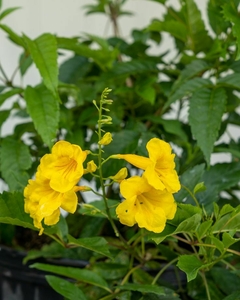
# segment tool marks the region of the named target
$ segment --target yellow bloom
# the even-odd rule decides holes
[[[125,225],[132,226],[137,223],[140,228],[145,228],[150,231],[157,233],[161,232],[164,230],[167,219],[173,219],[174,215],[175,215],[177,206],[173,197],[172,194],[165,190],[161,191],[156,189],[150,185],[145,177],[134,176],[128,179],[122,181],[120,185],[120,191],[125,199],[122,203],[120,203],[116,209],[116,213],[121,223]]]
[[[98,144],[102,145],[106,145],[110,144],[112,140],[112,136],[110,132],[105,133],[104,135],[98,143]]]
[[[51,154],[47,154],[42,157],[40,163],[39,170],[44,176],[50,180],[50,187],[54,190],[63,193],[68,191],[72,189],[80,179],[84,173],[83,164],[85,160],[88,153],[87,151],[83,151],[78,145],[75,145],[65,141],[59,141],[53,146]]]
[[[175,169],[175,164],[174,160],[175,154],[172,154],[172,150],[170,145],[164,141],[157,138],[152,138],[147,144],[147,149],[149,154],[149,158],[132,154],[119,154],[111,156],[121,159],[123,159],[135,166],[141,169],[145,170],[145,176],[150,185],[151,185],[156,189],[163,190],[166,188],[169,193],[174,193],[180,190],[180,184],[179,179],[177,173]]]
[[[30,214],[34,222],[34,226],[40,230],[39,234],[41,235],[43,231],[42,220],[47,225],[52,225],[56,224],[59,220],[60,216],[60,207],[68,212],[73,213],[76,211],[78,201],[77,196],[75,192],[79,187],[73,188],[65,193],[61,193],[56,191],[51,188],[49,179],[42,177],[40,173],[37,173],[36,180],[29,180],[28,184],[24,190],[24,195],[25,201],[24,208],[25,212]]]
[[[121,168],[118,172],[118,173],[113,176],[110,176],[109,178],[116,182],[120,182],[119,183],[127,177],[128,173],[127,168],[123,167],[125,168]]]

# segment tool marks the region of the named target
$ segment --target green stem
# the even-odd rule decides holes
[[[175,263],[178,259],[178,257],[174,259],[164,266],[158,273],[155,277],[151,284],[152,285],[156,284],[156,283],[159,278],[165,271],[168,267]]]
[[[193,199],[196,205],[196,206],[200,208],[200,206],[197,199],[193,193],[184,185],[181,185],[191,196]]]
[[[204,285],[206,290],[207,298],[209,300],[211,300],[211,297],[208,285],[205,274],[204,272],[200,272],[200,274],[203,280]]]

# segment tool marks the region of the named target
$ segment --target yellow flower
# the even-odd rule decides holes
[[[98,144],[102,145],[106,145],[110,144],[112,140],[112,136],[110,132],[105,133],[104,135],[98,143]]]
[[[173,219],[174,215],[175,215],[177,206],[173,197],[173,195],[165,190],[161,191],[156,189],[150,185],[145,177],[134,176],[128,179],[122,181],[120,185],[120,191],[125,199],[122,203],[120,203],[116,209],[116,213],[121,223],[125,225],[132,226],[137,223],[140,228],[145,228],[150,231],[157,233],[161,232],[164,230],[167,219]]]
[[[120,182],[119,183],[127,177],[128,173],[127,168],[123,167],[125,168],[121,168],[118,172],[118,173],[113,176],[110,176],[109,178],[116,182]]]
[[[50,180],[50,187],[54,190],[63,193],[68,191],[72,189],[80,179],[84,173],[83,164],[85,160],[88,153],[87,151],[83,151],[78,145],[75,145],[65,141],[59,141],[53,146],[51,154],[47,154],[42,157],[40,163],[39,170],[44,176]]]
[[[70,190],[64,193],[60,193],[54,190],[50,186],[50,180],[46,178],[42,177],[40,173],[37,173],[36,180],[29,180],[28,184],[24,190],[24,195],[25,201],[24,208],[25,212],[30,214],[34,222],[34,226],[40,230],[39,234],[41,235],[43,231],[42,220],[47,225],[52,225],[56,224],[59,220],[60,216],[60,207],[68,212],[73,213],[76,211],[78,201],[77,196],[75,192],[81,188],[79,187],[74,187]]]
[[[111,156],[115,158],[123,159],[135,166],[141,169],[145,170],[145,176],[150,185],[151,185],[156,189],[163,190],[166,188],[169,193],[174,193],[180,190],[180,184],[179,179],[177,173],[175,169],[175,164],[174,160],[175,154],[172,154],[172,150],[170,145],[164,141],[157,138],[152,138],[147,144],[147,149],[149,154],[149,158],[132,154],[119,154]]]

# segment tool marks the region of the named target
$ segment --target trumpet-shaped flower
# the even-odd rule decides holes
[[[72,189],[80,179],[84,173],[83,164],[85,160],[88,153],[87,151],[82,151],[82,149],[77,145],[72,144],[66,141],[59,141],[53,146],[51,154],[47,154],[42,157],[40,163],[39,170],[44,176],[50,180],[50,187],[57,192],[64,193]]]
[[[125,200],[119,204],[116,209],[116,213],[121,223],[125,225],[132,226],[137,223],[140,228],[145,228],[150,231],[157,233],[161,232],[164,230],[167,219],[173,219],[176,211],[177,206],[173,197],[172,194],[165,190],[157,190],[149,184],[145,176],[141,177],[135,176],[128,179],[122,181],[120,185],[120,191]]]
[[[175,154],[172,154],[172,150],[170,144],[164,141],[157,138],[152,138],[147,144],[147,149],[149,154],[149,158],[132,154],[120,154],[111,156],[121,159],[123,159],[135,166],[141,169],[145,170],[145,176],[150,185],[151,185],[156,189],[163,190],[166,188],[168,192],[175,193],[180,189],[180,184],[179,179],[177,173],[175,169],[175,164],[174,160]]]
[[[76,210],[78,201],[77,196],[75,192],[82,187],[75,187],[65,193],[61,193],[56,191],[51,188],[49,179],[45,178],[39,173],[36,174],[36,180],[29,180],[28,185],[25,187],[24,192],[25,203],[24,206],[25,212],[30,214],[34,222],[34,226],[40,230],[40,236],[43,231],[42,220],[47,225],[52,225],[56,224],[59,220],[60,216],[60,207],[69,212],[73,214]]]

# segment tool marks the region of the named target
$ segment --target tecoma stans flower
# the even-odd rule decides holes
[[[84,162],[88,153],[87,151],[82,151],[81,147],[77,145],[72,144],[66,141],[59,141],[53,146],[51,154],[47,154],[42,157],[40,161],[39,172],[41,172],[44,176],[50,180],[50,187],[54,190],[58,192],[62,193],[66,192],[70,190],[75,186],[82,176],[84,172],[83,166],[83,162]]]
[[[157,190],[149,184],[147,180],[144,175],[142,177],[134,176],[128,179],[123,180],[120,185],[120,191],[125,200],[118,205],[116,209],[116,213],[121,223],[128,226],[132,226],[137,223],[140,228],[145,228],[150,231],[157,233],[161,232],[164,230],[167,219],[173,219],[174,215],[175,215],[177,206],[174,199],[172,194],[165,190]]]
[[[68,212],[73,213],[76,211],[78,201],[77,196],[75,192],[82,187],[74,187],[70,190],[64,193],[60,193],[54,190],[50,186],[50,180],[46,178],[42,177],[40,173],[36,173],[36,180],[29,180],[28,185],[25,187],[24,192],[25,203],[24,206],[25,212],[30,214],[34,222],[34,226],[40,230],[39,234],[41,235],[43,231],[42,220],[47,225],[52,225],[56,224],[59,220],[60,216],[60,207]]]
[[[172,154],[172,150],[170,144],[164,141],[157,138],[153,138],[147,143],[146,147],[149,154],[149,158],[137,155],[131,154],[121,154],[113,155],[112,157],[123,159],[135,166],[141,169],[145,170],[145,176],[150,184],[156,189],[163,190],[166,188],[168,192],[174,193],[180,190],[180,184],[179,179],[177,173],[175,169],[175,164],[174,160],[175,154]]]

